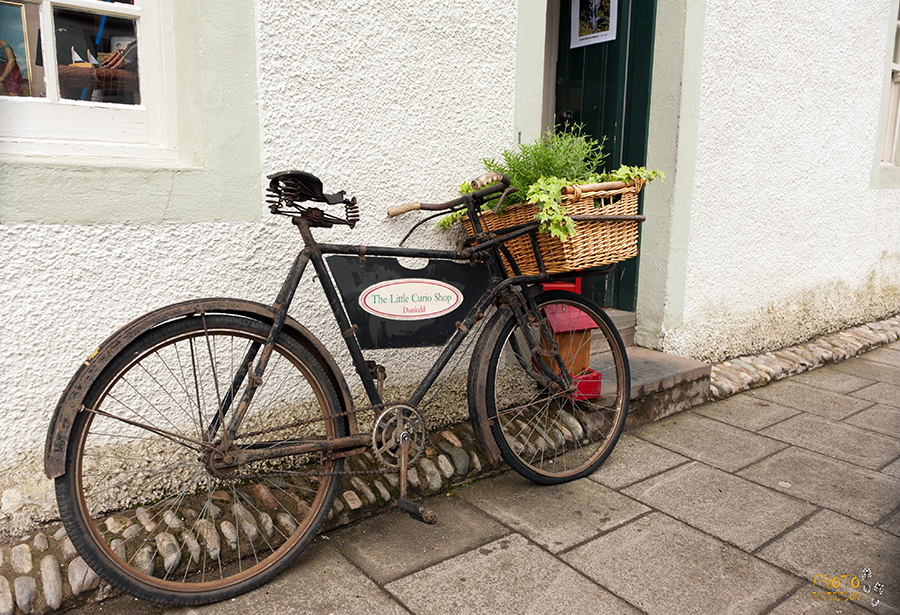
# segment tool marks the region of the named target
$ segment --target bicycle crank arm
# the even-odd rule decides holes
[[[407,499],[400,497],[397,502],[397,506],[402,510],[408,512],[411,517],[421,522],[428,524],[435,524],[437,520],[435,513],[431,510]]]

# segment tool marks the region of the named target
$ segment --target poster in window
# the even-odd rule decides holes
[[[31,96],[30,81],[28,43],[25,21],[25,9],[23,3],[0,2],[0,95],[9,96]]]
[[[616,34],[617,10],[618,0],[572,0],[571,16],[572,14],[570,49],[598,43],[615,40]]]

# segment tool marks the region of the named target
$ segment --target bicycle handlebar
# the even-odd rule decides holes
[[[510,186],[510,179],[505,175],[494,172],[488,172],[469,182],[477,191],[468,195],[442,203],[434,204],[415,202],[407,203],[392,207],[387,210],[387,217],[395,217],[408,212],[417,210],[438,211],[451,208],[466,202],[467,197],[476,198],[483,198],[505,190]]]

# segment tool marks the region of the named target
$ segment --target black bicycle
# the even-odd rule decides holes
[[[294,170],[270,176],[269,203],[272,213],[290,217],[304,243],[272,306],[236,299],[201,299],[168,306],[133,321],[111,336],[82,364],[61,397],[49,429],[45,459],[47,475],[54,478],[59,509],[69,536],[86,563],[115,587],[142,599],[168,605],[194,605],[228,599],[265,583],[295,559],[311,541],[331,511],[342,476],[362,472],[349,469],[346,458],[369,451],[380,461],[380,472],[398,476],[397,505],[422,520],[434,522],[434,513],[407,498],[406,474],[425,452],[428,430],[422,414],[425,397],[478,322],[482,321],[468,369],[468,408],[479,444],[489,461],[505,460],[516,472],[540,484],[562,483],[593,473],[612,451],[625,423],[630,387],[629,367],[622,340],[602,307],[574,292],[542,289],[560,275],[548,275],[537,253],[538,274],[523,276],[504,242],[523,236],[536,244],[537,222],[488,233],[476,215],[486,202],[499,204],[511,190],[507,177],[490,173],[473,182],[477,191],[445,204],[405,204],[388,212],[466,210],[474,235],[456,251],[316,243],[311,229],[358,223],[356,198],[324,193],[319,179]],[[302,324],[288,315],[294,294],[310,263],[318,278],[369,403],[358,405],[332,355]],[[362,354],[376,348],[443,346],[435,363],[415,390],[399,402],[383,400],[385,370]],[[425,268],[411,271],[400,263],[402,256],[428,260]]]

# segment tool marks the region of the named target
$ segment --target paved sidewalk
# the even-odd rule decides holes
[[[195,609],[163,610],[167,615],[280,613],[391,614],[601,614],[644,613],[665,615],[730,613],[763,614],[900,613],[900,341],[857,358],[805,373],[662,420],[624,435],[607,463],[593,477],[551,488],[534,485],[509,472],[427,500],[439,519],[437,526],[425,526],[396,511],[322,535],[289,571],[261,589],[228,602]],[[79,613],[158,613],[161,609],[125,597],[111,603],[78,609]]]

